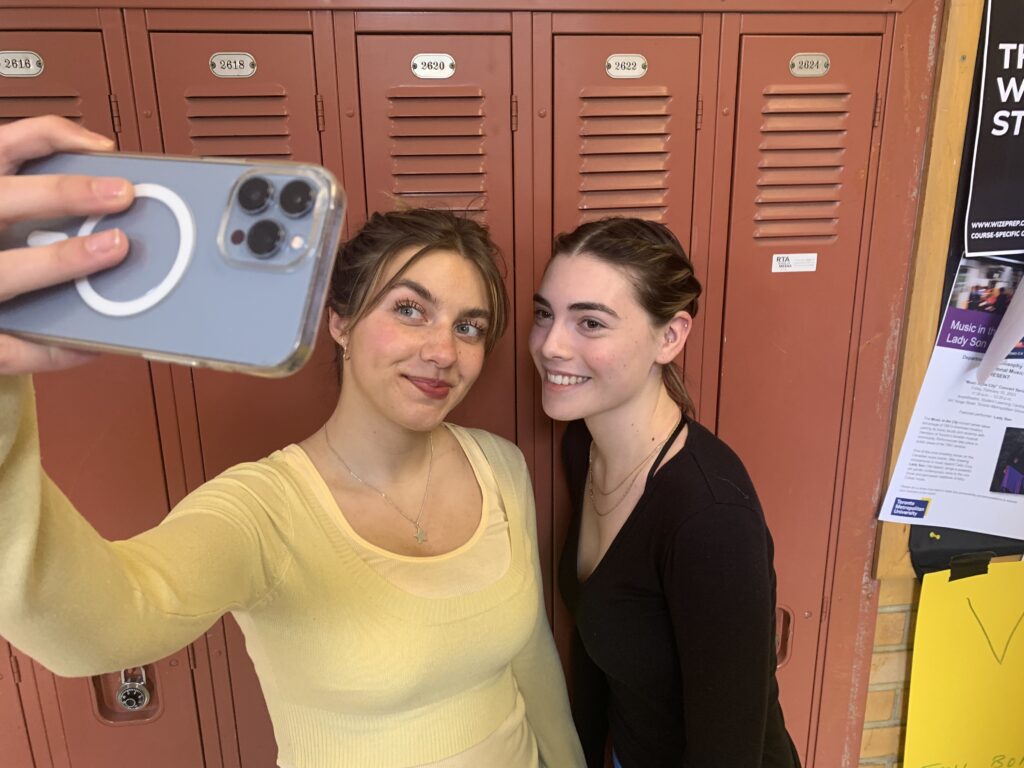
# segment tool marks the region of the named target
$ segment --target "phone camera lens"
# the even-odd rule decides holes
[[[300,180],[293,180],[283,187],[280,197],[280,207],[288,216],[297,217],[305,215],[311,208],[313,204],[313,190],[307,182]]]
[[[266,209],[268,205],[273,192],[270,182],[261,177],[254,177],[245,181],[238,190],[238,202],[247,213],[256,214]]]
[[[264,259],[270,258],[279,248],[285,236],[284,230],[277,222],[270,219],[264,219],[259,221],[250,228],[247,235],[246,242],[249,249],[257,258]]]

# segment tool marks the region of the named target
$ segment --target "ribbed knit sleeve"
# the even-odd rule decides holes
[[[108,542],[86,521],[42,471],[32,383],[28,377],[0,377],[0,634],[59,675],[76,676],[98,674],[150,662],[174,652],[198,637],[226,611],[253,606],[268,597],[287,564],[277,531],[288,523],[279,510],[269,513],[283,493],[271,474],[257,465],[243,465],[208,483],[185,499],[160,526],[126,541]],[[109,503],[119,503],[114,489]]]
[[[516,496],[520,506],[530,544],[532,567],[537,591],[538,607],[537,617],[532,634],[521,652],[512,661],[513,672],[525,702],[527,719],[538,743],[541,760],[547,768],[581,768],[586,765],[572,717],[563,672],[546,615],[537,540],[535,502],[527,467],[520,451],[509,443],[510,462]]]

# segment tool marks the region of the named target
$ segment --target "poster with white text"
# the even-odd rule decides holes
[[[1024,539],[1024,343],[1018,341],[981,385],[976,371],[1024,274],[1024,265],[986,258],[962,259],[950,296],[933,353],[879,517],[885,521],[945,527]]]

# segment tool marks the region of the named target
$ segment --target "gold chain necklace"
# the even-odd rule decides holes
[[[663,446],[667,439],[667,438],[656,445],[632,470],[631,469],[615,487],[607,491],[603,489],[594,481],[593,485],[597,487],[598,493],[604,496],[609,496],[613,494],[631,477],[635,477],[635,475],[646,462]],[[593,446],[592,441],[588,458],[588,468],[592,465]]]
[[[682,414],[671,432],[648,453],[615,487],[608,491],[598,488],[600,494],[607,497],[615,493],[627,480],[632,479],[623,494],[610,508],[603,512],[599,509],[594,492],[595,480],[592,466],[594,441],[589,446],[588,458],[587,490],[590,501],[595,513],[600,517],[608,516],[620,506],[629,495],[635,484],[640,470],[650,459],[667,441],[682,420]]]
[[[595,513],[600,517],[604,517],[610,514],[618,508],[629,495],[636,482],[636,478],[640,475],[638,471],[639,467],[632,474],[632,480],[621,497],[607,510],[603,512],[598,508],[594,492],[594,488],[593,473],[588,470],[587,487],[590,501]]]
[[[356,474],[338,452],[331,443],[326,423],[323,428],[326,445],[350,475],[361,484],[375,492],[403,518],[412,524],[415,529],[414,537],[420,545],[424,544],[428,539],[426,530],[420,523],[424,508],[424,504],[431,476],[433,460],[433,452],[432,433],[428,433],[429,455],[428,470],[427,477],[417,514],[415,518],[409,516],[383,491],[379,489]]]

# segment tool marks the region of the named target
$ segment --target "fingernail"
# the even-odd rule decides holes
[[[128,196],[130,188],[130,184],[126,181],[122,179],[106,177],[94,178],[91,185],[95,195],[102,200],[119,200],[124,199]]]
[[[111,229],[90,235],[85,242],[85,246],[89,253],[96,257],[101,257],[109,255],[119,249],[121,244],[121,232],[117,229]]]
[[[98,133],[84,129],[83,128],[86,138],[88,139],[100,150],[109,150],[115,148],[115,143],[113,139]]]

